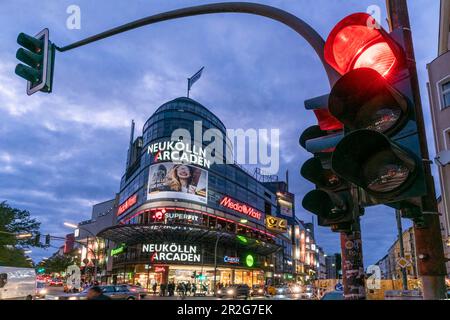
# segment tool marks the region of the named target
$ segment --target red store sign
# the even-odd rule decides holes
[[[118,207],[117,216],[121,215],[122,214],[135,204],[137,203],[137,194],[135,194],[131,196],[124,202]]]
[[[226,196],[221,199],[221,200],[219,204],[225,207],[235,211],[253,218],[260,219],[261,219],[262,215],[262,213],[254,208],[250,206],[235,200],[227,196]]]

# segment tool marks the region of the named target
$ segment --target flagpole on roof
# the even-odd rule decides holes
[[[190,90],[193,84],[198,80],[199,80],[202,74],[204,67],[203,67],[198,71],[191,77],[186,80],[188,80],[187,91],[187,96],[189,99],[189,96]]]

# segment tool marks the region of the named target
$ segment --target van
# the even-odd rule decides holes
[[[34,268],[26,268],[6,267],[0,266],[0,300],[13,299],[20,299],[31,300],[34,298],[36,291],[36,274]]]

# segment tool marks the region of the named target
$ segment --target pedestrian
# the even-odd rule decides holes
[[[190,295],[191,293],[191,284],[189,280],[187,284],[186,283],[185,289],[186,295]]]
[[[157,283],[156,281],[155,281],[152,286],[153,294],[156,295]]]
[[[104,294],[101,288],[97,286],[94,286],[90,288],[87,293],[87,300],[110,300],[112,299],[108,296],[104,295]]]
[[[197,288],[195,283],[193,283],[192,286],[192,293],[195,298]]]

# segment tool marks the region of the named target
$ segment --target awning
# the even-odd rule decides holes
[[[174,224],[168,225],[161,223],[157,223],[149,225],[134,224],[126,225],[118,225],[104,229],[96,236],[118,243],[125,243],[128,245],[132,245],[150,242],[158,242],[163,243],[170,242],[199,243],[214,244],[219,236],[219,245],[223,246],[230,245],[237,245],[243,248],[254,252],[261,255],[268,255],[282,249],[280,245],[246,237],[239,239],[235,233],[212,230],[205,227],[180,224]]]

